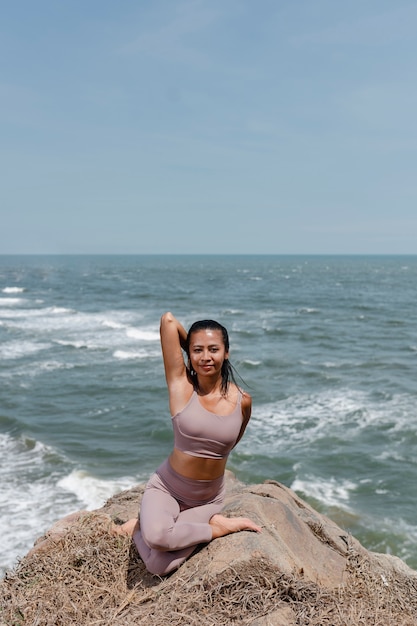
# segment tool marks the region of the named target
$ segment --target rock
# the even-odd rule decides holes
[[[113,522],[120,524],[137,515],[144,488],[143,484],[115,496],[98,511],[76,513],[55,524],[20,563],[15,573],[9,573],[0,585],[0,623],[87,625],[93,623],[116,626],[143,624],[147,626],[180,625],[218,626],[236,624],[251,626],[294,626],[298,624],[341,626],[373,625],[394,626],[417,626],[417,573],[396,557],[372,553],[331,520],[316,511],[287,487],[275,481],[254,485],[244,485],[231,472],[227,472],[224,515],[249,517],[264,529],[262,533],[245,531],[217,539],[199,548],[177,571],[162,579],[147,573],[130,538],[111,533]],[[15,616],[24,616],[17,622]]]
[[[269,480],[257,485],[246,485],[238,480],[232,472],[226,470],[226,495],[223,514],[229,516],[246,516],[262,527],[263,533],[245,531],[217,539],[208,544],[194,554],[182,567],[188,563],[194,567],[195,562],[212,576],[217,576],[231,567],[239,567],[254,559],[266,561],[280,572],[286,575],[309,581],[321,587],[332,589],[344,584],[347,558],[352,551],[359,557],[371,559],[373,568],[380,573],[389,572],[417,578],[417,573],[406,565],[402,560],[394,556],[369,552],[352,536],[324,515],[317,512],[293,491],[277,481]],[[114,496],[97,512],[109,515],[118,524],[138,515],[144,484]],[[66,526],[66,518],[57,525],[58,530]]]
[[[239,482],[231,472],[226,472],[227,492],[223,514],[231,517],[243,515],[250,518],[263,528],[263,533],[241,532],[217,539],[198,552],[198,558],[204,568],[213,576],[221,574],[225,569],[238,566],[253,559],[265,559],[279,571],[288,575],[308,580],[326,588],[334,588],[343,583],[347,554],[352,549],[361,554],[368,554],[361,544],[324,515],[318,513],[291,490],[278,482],[269,480],[262,484],[249,486]],[[137,515],[143,487],[139,487],[133,490],[115,496],[100,510],[123,522],[133,515]]]
[[[276,482],[270,481],[261,485],[244,486],[235,482],[229,491],[225,502],[224,515],[245,515],[252,519],[263,528],[263,533],[241,532],[212,542],[207,548],[207,556],[210,561],[207,565],[211,574],[218,574],[224,569],[255,557],[266,559],[282,573],[313,582],[323,587],[334,588],[342,585],[348,552],[352,548],[358,552],[366,553],[360,544],[326,517],[318,513],[288,488]]]

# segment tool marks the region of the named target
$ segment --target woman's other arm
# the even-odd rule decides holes
[[[251,416],[252,406],[252,400],[251,396],[247,393],[243,392],[241,408],[242,408],[242,425],[239,434],[233,447],[235,447],[242,437],[245,431]]]
[[[187,337],[187,333],[182,325],[171,312],[167,312],[161,317],[160,328],[161,345],[165,371],[165,375],[169,391],[171,412],[174,414],[182,409],[188,399],[190,384],[187,377],[185,364],[182,349],[185,349]]]

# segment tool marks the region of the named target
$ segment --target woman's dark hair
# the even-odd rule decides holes
[[[217,330],[221,332],[225,349],[227,353],[229,350],[229,336],[226,328],[219,323],[213,320],[200,320],[193,323],[188,332],[185,346],[185,350],[188,357],[190,360],[190,352],[189,350],[190,338],[192,334],[201,330]],[[221,391],[224,396],[227,392],[230,379],[235,385],[236,383],[232,366],[227,357],[223,362],[221,370],[221,375],[222,379],[221,386]],[[194,371],[190,368],[189,373],[191,381],[195,390],[198,391],[198,380]]]

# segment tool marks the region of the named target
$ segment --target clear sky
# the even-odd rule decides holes
[[[417,2],[413,0],[182,0],[24,0],[3,3],[0,22],[0,253],[124,253],[417,254]]]

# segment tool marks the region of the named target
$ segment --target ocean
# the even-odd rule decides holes
[[[172,434],[159,340],[159,318],[169,309],[188,327],[196,319],[214,318],[228,327],[231,344],[230,358],[253,399],[253,414],[244,437],[230,456],[228,466],[245,483],[279,480],[360,540],[367,549],[396,555],[417,570],[417,306],[417,256],[216,256],[0,256],[0,574],[15,566],[42,533],[60,518],[75,510],[99,508],[112,494],[144,481],[171,450]]]

